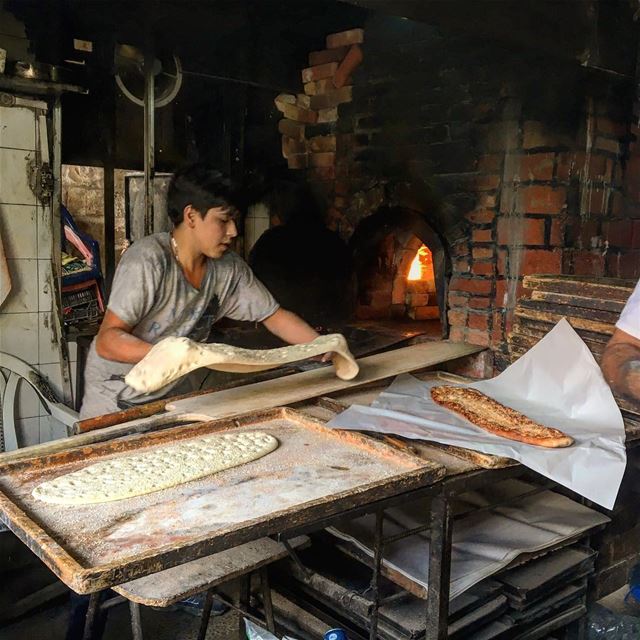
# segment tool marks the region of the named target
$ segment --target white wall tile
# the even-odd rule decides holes
[[[0,148],[0,202],[11,204],[36,204],[36,197],[29,187],[28,178],[28,164],[34,157],[34,152],[30,151]]]
[[[5,301],[0,309],[4,313],[13,313],[38,312],[39,293],[38,280],[38,261],[33,259],[11,259],[6,261],[11,279],[11,289]]]
[[[37,234],[38,258],[50,259],[53,251],[53,229],[51,207],[43,207],[39,205],[37,208]]]
[[[38,275],[38,311],[43,312],[48,312],[53,310],[53,275],[52,264],[50,260],[42,259],[37,261]]]
[[[16,430],[18,443],[19,447],[31,446],[40,442],[40,417],[33,417],[29,418],[16,420]]]
[[[35,150],[36,146],[36,128],[34,111],[25,107],[0,107],[0,147],[7,147],[19,149]]]
[[[47,442],[53,440],[60,439],[68,436],[67,427],[62,423],[49,415],[40,417],[40,442]]]
[[[38,364],[38,313],[7,314],[0,312],[0,351],[8,353],[23,360],[29,364]]]
[[[5,252],[7,258],[38,258],[37,220],[36,207],[29,205],[14,205],[0,204],[0,231]]]
[[[56,335],[52,329],[52,324],[54,316],[51,312],[42,312],[38,314],[38,362],[41,364],[57,364],[60,360],[59,346],[55,340]]]

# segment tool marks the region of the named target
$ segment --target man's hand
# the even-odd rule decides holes
[[[619,329],[616,329],[603,354],[601,367],[606,380],[614,392],[640,405],[640,340]]]
[[[153,346],[131,334],[132,327],[123,321],[114,313],[107,309],[96,338],[96,352],[102,358],[113,361],[134,364],[140,361]]]

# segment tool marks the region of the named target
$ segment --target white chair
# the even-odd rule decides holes
[[[32,387],[41,403],[49,414],[70,429],[79,418],[78,412],[57,401],[56,397],[45,379],[31,366],[20,359],[4,352],[0,352],[0,403],[2,411],[2,420],[1,443],[0,451],[13,451],[20,447],[17,436],[16,427],[16,409],[17,397],[20,383],[24,381]]]

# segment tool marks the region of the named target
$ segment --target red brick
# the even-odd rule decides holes
[[[331,78],[327,78],[316,81],[309,82],[304,84],[304,91],[306,95],[313,96],[322,94],[335,89]]]
[[[317,110],[331,108],[343,103],[350,102],[352,99],[352,86],[343,86],[342,88],[329,92],[317,95],[310,96],[311,108]]]
[[[520,218],[521,222],[516,217],[503,217],[498,220],[498,244],[515,246],[522,245],[544,245],[545,224],[543,219],[527,218]],[[514,233],[518,233],[519,237],[513,237]]]
[[[333,167],[335,164],[335,153],[331,152],[320,152],[310,154],[310,166],[315,167]]]
[[[493,191],[497,190],[500,185],[501,181],[501,176],[497,175],[483,175],[481,176],[477,176],[474,181],[474,186],[477,191]]]
[[[311,96],[304,94],[297,94],[296,101],[296,105],[300,107],[305,109],[309,109],[311,105]]]
[[[451,307],[466,306],[469,299],[465,296],[453,294],[449,294],[449,304]]]
[[[563,220],[555,219],[551,221],[550,245],[553,247],[560,247],[564,246],[564,232],[566,223]]]
[[[309,176],[313,179],[320,181],[329,181],[335,179],[335,167],[331,166],[332,167],[316,167],[309,170]]]
[[[350,83],[352,74],[361,63],[363,59],[363,53],[361,48],[358,44],[354,44],[349,49],[347,54],[340,64],[332,80],[335,87],[340,88]]]
[[[607,117],[601,116],[597,118],[597,132],[616,137],[621,137],[627,134],[629,124],[625,123],[616,122]]]
[[[280,133],[287,136],[301,141],[305,139],[305,127],[303,124],[287,119],[283,119],[278,122],[278,129]]]
[[[337,69],[339,65],[335,62],[312,66],[304,69],[301,71],[302,81],[304,83],[314,82],[323,79],[332,77]]]
[[[324,136],[316,136],[309,139],[308,143],[310,151],[314,153],[321,152],[336,152],[336,135],[326,135]]]
[[[466,315],[467,317],[466,311],[452,310],[448,310],[448,316],[449,324],[452,325],[462,325],[462,326],[466,325]]]
[[[334,199],[333,203],[335,207],[339,209],[343,209],[347,208],[348,204],[348,199],[344,197],[340,196],[336,196]]]
[[[484,208],[491,208],[495,207],[497,202],[496,195],[487,193],[482,193],[478,199],[478,203],[479,207]]]
[[[634,223],[633,231],[632,248],[636,249],[640,249],[640,220],[635,220]]]
[[[487,243],[493,241],[493,233],[491,229],[474,229],[472,232],[472,243]]]
[[[472,250],[472,256],[474,260],[480,260],[489,259],[493,258],[494,254],[493,248],[481,247],[474,247]]]
[[[537,180],[552,180],[555,157],[554,153],[548,153],[539,153],[522,156],[520,160],[519,176],[522,181]]]
[[[314,111],[301,108],[295,105],[283,103],[281,110],[287,120],[288,119],[303,123],[310,124],[317,122],[318,118],[318,114]]]
[[[467,336],[466,341],[471,344],[488,347],[490,343],[490,334],[486,331],[470,330],[467,331]]]
[[[503,154],[488,154],[480,157],[477,165],[477,169],[480,173],[495,174],[501,173],[502,167]]]
[[[620,151],[620,146],[618,141],[603,137],[597,136],[594,147],[599,150],[607,152],[613,154],[618,155]]]
[[[471,312],[468,316],[468,328],[473,329],[487,331],[489,326],[489,317],[486,313],[476,312]]]
[[[322,109],[318,110],[318,123],[325,123],[336,122],[338,119],[338,112],[337,108],[333,107],[334,108]]]
[[[308,164],[308,154],[293,154],[288,156],[287,160],[288,168],[291,169],[303,169],[307,168]]]
[[[326,38],[326,45],[327,49],[334,49],[340,47],[363,43],[364,39],[364,29],[356,28],[328,35]]]
[[[573,271],[574,275],[584,275],[603,276],[605,269],[605,255],[604,257],[600,251],[596,253],[584,250],[586,251],[576,251],[572,253]]]
[[[306,146],[305,142],[293,139],[287,136],[282,136],[282,154],[284,158],[288,158],[293,155],[306,154]]]
[[[451,291],[460,291],[473,294],[486,295],[491,293],[493,284],[491,280],[487,280],[478,278],[467,278],[455,277],[451,279],[450,288]]]
[[[521,271],[520,275],[539,274],[559,274],[562,270],[562,251],[558,249],[548,250],[526,249],[522,253]]]
[[[588,171],[588,175],[589,179],[597,181],[609,181],[611,178],[611,172],[613,164],[610,157],[593,153],[589,156]]]
[[[342,46],[336,48],[310,52],[308,60],[310,66],[316,66],[334,62],[341,62],[346,55],[349,49],[347,46]]]
[[[526,296],[526,294],[521,280],[518,280],[515,289],[515,301],[508,298],[513,290],[513,284],[506,280],[498,280],[496,283],[496,287],[495,304],[496,308],[503,308],[507,306],[514,306],[517,301]]]
[[[428,293],[410,293],[406,295],[407,300],[407,304],[414,307],[428,306],[430,297]]]
[[[508,254],[507,250],[503,249],[498,249],[497,256],[497,270],[498,274],[502,276],[507,275],[507,268]]]
[[[579,175],[584,163],[584,153],[563,153],[558,156],[556,173],[557,179],[561,181],[568,181]]]
[[[462,326],[451,326],[449,333],[449,340],[453,342],[465,342],[465,328]]]
[[[621,255],[618,261],[619,273],[620,278],[637,279],[640,275],[640,251],[631,251],[631,252]]]
[[[477,224],[485,224],[492,223],[496,215],[495,211],[490,209],[477,209],[467,214],[467,219],[471,222]]]
[[[452,264],[454,273],[463,274],[467,274],[470,270],[470,262],[468,257],[458,258],[453,260]]]
[[[566,202],[566,189],[563,187],[555,188],[548,186],[531,186],[522,188],[518,192],[518,210],[524,213],[543,213],[558,214],[562,212]]]
[[[591,188],[588,192],[585,205],[586,212],[598,215],[605,215],[607,212],[609,196],[611,192],[609,188]],[[582,188],[587,188],[585,184]]]
[[[420,306],[409,310],[409,316],[416,320],[432,320],[440,318],[439,308],[436,306]]]
[[[633,246],[634,224],[632,220],[613,220],[615,221],[606,222],[603,226],[603,235],[605,239],[609,241],[610,245],[614,248],[630,248]]]
[[[466,304],[468,304],[469,308],[474,309],[488,309],[491,305],[491,299],[489,298],[481,297],[477,296],[473,296],[466,300]]]
[[[556,147],[562,144],[561,137],[549,130],[543,123],[536,121],[527,121],[524,123],[523,146],[525,149],[545,147]]]
[[[454,256],[461,256],[469,254],[469,247],[466,241],[462,242],[458,242],[451,246],[451,254]]]
[[[494,275],[496,266],[493,262],[480,262],[474,261],[470,271],[475,275],[481,275],[485,276]]]

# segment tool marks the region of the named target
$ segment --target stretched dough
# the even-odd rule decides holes
[[[334,352],[333,360],[337,377],[348,381],[357,375],[359,368],[348,348],[345,338],[340,334],[327,334],[308,343],[267,350],[251,350],[218,343],[207,344],[195,342],[185,337],[169,337],[158,342],[140,362],[135,365],[125,377],[125,382],[138,392],[149,393],[157,390],[198,368],[203,367],[229,372],[245,372],[262,371],[329,352]]]
[[[278,439],[262,431],[235,434],[206,436],[155,449],[149,452],[125,456],[93,464],[39,485],[32,492],[34,497],[44,502],[68,505],[80,505],[107,502],[143,495],[201,478],[214,473],[255,460],[275,450],[278,446]]]

